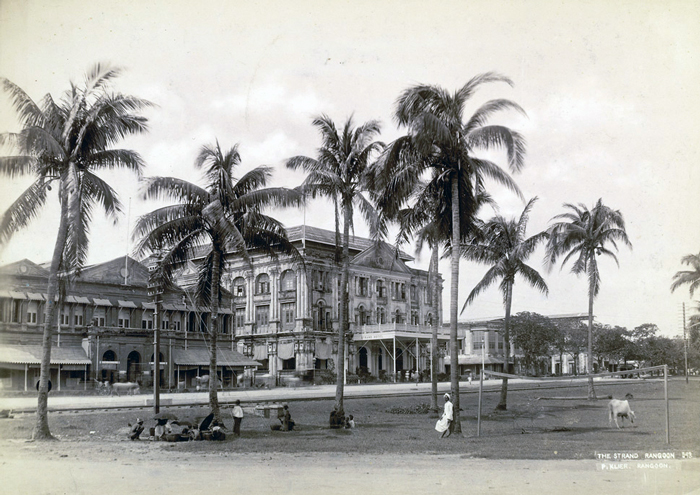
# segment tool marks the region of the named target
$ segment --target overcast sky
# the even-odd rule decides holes
[[[49,91],[56,97],[98,61],[125,68],[123,75],[114,82],[113,89],[151,100],[158,106],[148,111],[150,133],[121,143],[140,152],[147,163],[146,175],[172,175],[195,180],[194,159],[200,146],[219,140],[224,148],[239,143],[245,170],[264,163],[276,167],[275,184],[297,186],[304,176],[282,169],[284,158],[299,154],[313,156],[320,142],[311,120],[323,112],[340,124],[353,113],[356,122],[380,119],[384,142],[401,135],[391,117],[399,92],[416,83],[438,84],[453,92],[478,73],[494,70],[513,79],[515,87],[497,83],[478,90],[468,111],[493,98],[507,98],[519,103],[529,116],[506,113],[491,120],[519,130],[527,139],[526,169],[515,177],[526,198],[539,197],[529,222],[529,234],[545,229],[565,201],[592,206],[598,198],[624,214],[633,250],[621,248],[618,267],[610,259],[601,261],[602,288],[593,309],[599,322],[629,327],[656,322],[667,336],[682,333],[681,302],[689,300],[686,288],[670,294],[669,285],[683,255],[700,252],[699,170],[700,58],[699,1],[473,1],[469,2],[381,1],[156,1],[150,2],[1,0],[0,5],[0,74],[22,87],[36,101]],[[89,263],[97,263],[123,255],[129,248],[126,236],[136,217],[155,207],[139,199],[137,179],[122,171],[105,176],[118,191],[127,211],[116,228],[96,214],[92,229]],[[569,266],[544,275],[551,290],[547,299],[516,280],[512,311],[533,311],[545,314],[587,312],[587,280],[571,275]],[[55,197],[39,218],[0,252],[0,264],[28,258],[39,263],[50,259],[58,223]],[[502,316],[504,308],[496,287],[478,298],[460,319]],[[460,275],[460,305],[487,268],[462,261]],[[320,200],[307,210],[307,224],[334,229],[330,205]],[[493,187],[501,215],[518,216],[524,205],[513,193]],[[4,211],[28,181],[1,179],[0,211]],[[0,132],[19,129],[5,96],[0,96]],[[300,210],[274,213],[289,227],[303,223]],[[544,274],[541,249],[529,261]],[[417,258],[415,266],[427,268],[429,252]],[[449,288],[449,261],[440,266]],[[356,234],[368,233],[358,217]],[[446,318],[450,292],[443,292]]]

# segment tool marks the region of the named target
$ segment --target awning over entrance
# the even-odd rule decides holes
[[[207,349],[203,348],[195,349],[173,349],[173,361],[176,365],[185,366],[208,366],[210,362],[210,355]],[[235,351],[224,349],[217,349],[217,362],[218,366],[236,367],[251,366],[258,367],[262,364],[253,360]]]
[[[37,345],[19,345],[15,346],[0,346],[0,363],[17,364],[40,364],[43,352],[41,346]],[[82,347],[53,347],[51,351],[51,364],[64,364],[87,365],[92,364]]]

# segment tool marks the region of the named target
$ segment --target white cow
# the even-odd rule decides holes
[[[138,383],[130,382],[126,382],[124,383],[114,383],[112,386],[112,394],[116,393],[119,397],[123,393],[130,395],[134,395],[140,393],[140,387]]]
[[[613,399],[608,403],[609,417],[609,423],[611,426],[613,419],[618,429],[620,429],[617,418],[621,416],[624,425],[624,418],[628,418],[634,424],[635,414],[631,409],[628,400],[623,400]],[[633,398],[629,393],[626,397]]]

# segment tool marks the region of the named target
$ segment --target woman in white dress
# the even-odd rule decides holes
[[[445,401],[443,414],[440,420],[436,424],[435,428],[437,431],[442,433],[441,438],[443,438],[446,436],[450,436],[452,431],[453,413],[453,405],[449,394],[445,394],[444,397]]]

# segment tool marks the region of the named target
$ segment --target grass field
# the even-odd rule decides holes
[[[274,420],[247,414],[242,425],[242,437],[221,442],[192,442],[174,443],[142,441],[129,442],[123,429],[139,415],[145,417],[145,427],[154,426],[150,411],[106,411],[91,413],[51,413],[50,418],[51,431],[62,441],[46,445],[53,453],[67,452],[75,456],[118,455],[126,450],[135,453],[153,454],[162,449],[223,456],[227,452],[287,452],[301,454],[315,452],[363,454],[410,453],[461,454],[466,457],[502,459],[593,459],[596,451],[641,451],[686,450],[700,456],[700,382],[694,381],[687,385],[681,378],[669,381],[671,445],[665,443],[665,406],[662,381],[621,380],[613,384],[596,386],[597,396],[622,398],[627,392],[634,395],[631,405],[638,418],[633,426],[626,421],[623,430],[608,426],[607,400],[589,401],[575,398],[585,396],[585,386],[553,389],[544,388],[509,392],[508,412],[493,412],[499,397],[496,391],[485,392],[482,417],[481,437],[476,437],[477,393],[461,394],[463,434],[441,440],[434,428],[437,416],[424,412],[430,397],[383,397],[345,400],[346,414],[353,414],[359,427],[352,430],[329,430],[328,417],[333,405],[332,400],[297,401],[288,404],[299,431],[289,432],[270,431],[269,426]],[[34,415],[22,415],[11,419],[0,419],[0,438],[12,440],[29,439],[34,422]],[[183,420],[196,421],[208,413],[207,408],[161,408]],[[223,409],[224,422],[230,428],[233,422],[229,409]],[[569,400],[537,400],[550,397],[561,397]]]

